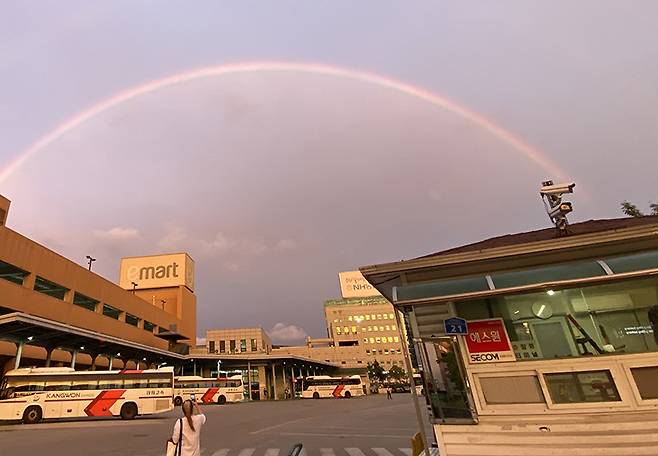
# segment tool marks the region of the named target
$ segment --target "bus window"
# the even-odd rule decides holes
[[[47,381],[45,386],[44,391],[66,391],[71,390],[71,381],[49,381],[48,383]]]
[[[100,380],[98,383],[98,389],[104,390],[117,389],[123,389],[123,381],[118,379],[112,379],[110,380]]]

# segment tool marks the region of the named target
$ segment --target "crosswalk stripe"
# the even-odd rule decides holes
[[[244,448],[246,449],[242,449],[238,454],[238,456],[251,456],[254,454],[255,450],[255,448]]]
[[[386,449],[384,448],[372,448],[372,449],[375,453],[378,456],[393,456],[393,454]]]
[[[225,449],[220,449],[214,452],[211,456],[227,456],[228,452],[229,454],[230,449],[224,448]]]
[[[345,448],[345,450],[348,454],[350,456],[365,456],[363,452],[358,448]]]
[[[278,456],[280,452],[280,449],[276,448],[268,448],[265,452],[264,456]]]
[[[320,455],[323,456],[335,456],[335,453],[333,448],[320,448]]]
[[[412,449],[408,448],[399,448],[399,452],[400,451],[406,456],[412,456]]]

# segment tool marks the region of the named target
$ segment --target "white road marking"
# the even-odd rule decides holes
[[[280,449],[276,448],[268,448],[265,452],[264,456],[278,456],[280,452]]]
[[[242,449],[239,453],[238,456],[251,456],[254,454],[255,450],[254,448],[244,448],[246,449]]]
[[[393,456],[393,454],[386,449],[384,448],[372,448],[372,449],[375,453],[378,456]]]
[[[211,456],[227,456],[228,452],[229,454],[230,449],[224,448],[225,449],[220,449],[214,452]]]
[[[358,448],[345,448],[345,450],[348,454],[350,456],[365,456],[363,452]]]
[[[369,438],[367,437],[376,438],[396,438],[394,439],[407,438],[409,435],[380,434],[341,434],[341,437],[362,437]],[[291,432],[290,432],[282,432],[278,435],[291,436],[305,436],[328,437],[336,437],[336,434],[318,433]]]
[[[406,456],[412,456],[412,450],[409,448],[399,448],[399,452],[400,451]]]
[[[335,456],[335,453],[333,448],[320,448],[320,455],[323,456]]]

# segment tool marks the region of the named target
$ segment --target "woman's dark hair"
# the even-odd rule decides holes
[[[191,431],[195,431],[195,428],[193,424],[192,416],[192,412],[193,406],[192,401],[188,400],[186,400],[182,405],[182,409],[183,413],[187,420],[189,427],[193,430]]]

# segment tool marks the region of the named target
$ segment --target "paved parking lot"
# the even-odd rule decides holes
[[[417,430],[412,398],[410,394],[396,394],[391,401],[382,396],[375,396],[347,399],[302,400],[273,402],[259,402],[203,407],[208,419],[202,435],[202,452],[204,456],[286,456],[288,449],[296,443],[303,443],[307,456],[410,456],[410,438]],[[36,425],[0,425],[1,456],[46,455],[52,456],[91,455],[133,455],[156,456],[164,454],[164,442],[170,435],[175,419],[181,415],[179,409],[167,414],[143,417],[130,421],[111,419],[41,423]]]

